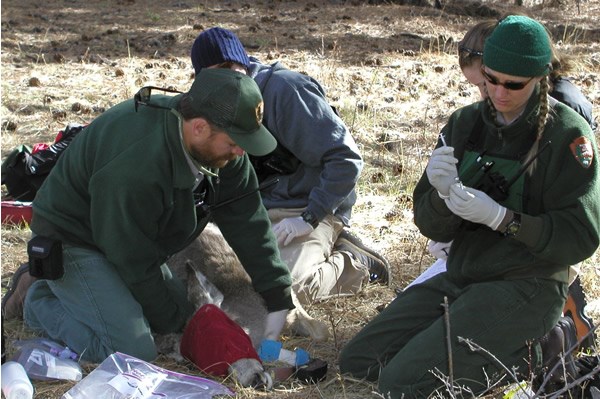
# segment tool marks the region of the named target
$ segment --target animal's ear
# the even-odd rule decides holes
[[[188,299],[198,308],[205,304],[213,304],[220,308],[224,298],[222,293],[213,283],[209,281],[207,277],[195,267],[193,261],[189,261],[185,263],[188,277],[187,281],[188,293]]]

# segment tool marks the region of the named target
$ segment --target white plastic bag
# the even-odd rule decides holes
[[[154,399],[210,399],[215,395],[230,396],[234,394],[230,389],[212,380],[170,371],[125,354],[117,352],[109,357],[87,376],[63,395],[62,399]]]
[[[82,377],[82,371],[80,365],[73,359],[77,359],[77,355],[68,349],[52,341],[40,338],[36,338],[28,340],[18,341],[14,343],[18,349],[12,359],[21,364],[24,368],[29,378],[36,380],[65,380],[80,381]]]

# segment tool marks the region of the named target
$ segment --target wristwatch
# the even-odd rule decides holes
[[[309,211],[307,210],[301,214],[302,219],[311,226],[316,229],[319,223],[318,219]]]
[[[521,225],[521,214],[518,213],[514,213],[513,218],[506,226],[505,231],[504,229],[503,235],[506,237],[513,237],[517,234],[520,229]]]

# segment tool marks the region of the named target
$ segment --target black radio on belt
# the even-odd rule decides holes
[[[38,235],[32,238],[28,243],[27,250],[29,258],[29,267],[30,275],[42,279],[55,280],[61,278],[64,273],[62,250],[62,241]]]

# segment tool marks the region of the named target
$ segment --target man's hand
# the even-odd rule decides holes
[[[507,209],[499,204],[483,192],[469,187],[466,187],[461,184],[454,184],[450,187],[449,194],[449,198],[445,199],[446,206],[456,215],[471,222],[484,224],[494,230],[496,230],[502,221],[506,213]]]
[[[450,186],[455,183],[458,175],[456,165],[458,161],[454,156],[454,147],[442,146],[433,151],[426,169],[426,174],[430,183],[438,192],[442,198],[447,198],[449,193]]]
[[[293,217],[284,219],[278,223],[273,226],[273,231],[277,238],[278,244],[285,246],[289,244],[294,238],[300,237],[311,233],[314,229],[311,225],[307,223],[300,217]]]
[[[287,315],[288,313],[288,309],[284,309],[282,310],[268,313],[266,320],[265,331],[265,336],[264,338],[269,340],[278,341],[280,337],[281,332],[285,324]]]

